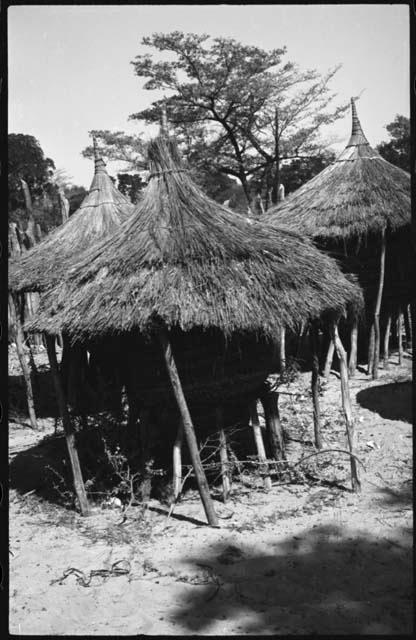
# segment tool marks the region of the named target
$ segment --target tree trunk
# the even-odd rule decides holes
[[[315,322],[313,322],[310,328],[310,337],[312,356],[312,372],[311,385],[313,404],[314,433],[315,441],[315,445],[318,449],[322,449],[321,426],[319,392],[319,363],[318,340],[319,339],[318,328]]]
[[[10,306],[16,331],[16,348],[24,379],[26,388],[26,396],[30,423],[33,429],[37,431],[38,427],[36,416],[33,392],[29,367],[26,361],[24,350],[24,335],[22,326],[21,313],[22,299],[18,294],[14,294],[9,297],[11,304]]]
[[[260,470],[264,472],[263,483],[264,487],[267,491],[271,489],[272,485],[270,476],[268,472],[268,468],[266,462],[267,459],[258,415],[257,408],[257,402],[254,400],[250,406],[250,414],[254,437],[259,461],[265,463],[260,465]]]
[[[85,488],[77,449],[75,432],[69,414],[65,396],[59,372],[55,348],[55,337],[46,334],[46,343],[50,367],[54,383],[59,410],[62,419],[71,467],[73,475],[74,485],[75,490],[79,503],[82,516],[89,516],[90,509]]]
[[[349,362],[349,373],[350,377],[354,377],[356,372],[357,364],[358,337],[358,321],[357,317],[354,317],[353,322],[351,329],[351,340]]]
[[[273,458],[277,460],[286,460],[284,437],[283,429],[281,424],[278,404],[279,398],[279,393],[270,390],[261,395],[261,400],[264,410],[266,429],[268,436],[271,453]]]
[[[180,421],[177,433],[173,447],[173,489],[175,501],[179,497],[182,487],[182,453],[183,431],[183,423]]]
[[[226,439],[226,434],[224,428],[223,406],[219,406],[215,408],[216,424],[216,428],[219,433],[219,442],[220,450],[219,448],[222,481],[223,497],[223,501],[225,504],[228,499],[231,487],[228,457]]]
[[[335,347],[332,338],[331,339],[328,348],[324,369],[324,374],[323,374],[325,379],[328,380],[329,378],[333,360]]]
[[[391,314],[389,313],[387,320],[384,337],[383,361],[384,368],[387,369],[389,368],[389,342],[390,338],[391,320]]]
[[[332,338],[334,342],[335,348],[339,361],[340,368],[341,388],[343,410],[345,419],[347,438],[350,453],[355,454],[355,431],[351,405],[348,376],[348,370],[346,354],[339,336],[337,323],[335,321],[331,326]],[[351,476],[352,488],[354,492],[360,491],[360,483],[357,466],[356,458],[350,457]]]
[[[378,374],[380,351],[380,330],[379,321],[382,298],[384,283],[385,264],[386,244],[386,238],[385,229],[383,229],[381,239],[380,262],[379,283],[374,315],[374,360],[372,373],[373,375],[373,379],[378,379]]]
[[[279,194],[280,172],[280,156],[279,133],[279,114],[277,106],[275,109],[275,119],[274,117],[275,125],[274,140],[275,169],[273,182],[272,187],[272,192],[271,196],[273,205],[277,204],[279,200]]]
[[[398,317],[397,322],[398,346],[398,361],[399,365],[401,365],[403,361],[403,345],[402,340],[403,322],[402,324],[403,315],[401,309],[399,309]]]
[[[371,325],[371,326],[369,334],[368,349],[368,360],[367,375],[371,375],[373,371],[374,359],[375,340],[375,336],[374,321]]]
[[[182,420],[185,434],[199,491],[209,525],[211,526],[218,527],[218,520],[213,505],[206,476],[202,466],[200,457],[194,428],[182,387],[171,346],[166,328],[165,326],[159,330],[158,335],[167,370]]]

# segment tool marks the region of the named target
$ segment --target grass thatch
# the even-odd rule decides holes
[[[80,254],[98,241],[111,235],[131,213],[134,207],[127,198],[116,189],[106,170],[105,164],[101,158],[95,158],[95,174],[89,191],[78,210],[62,225],[55,229],[36,245],[20,258],[10,261],[9,270],[9,289],[16,292],[23,291],[40,291],[62,279],[67,271]]]
[[[395,231],[411,223],[410,174],[384,160],[369,144],[362,131],[353,102],[353,125],[351,138],[347,146],[334,162],[292,194],[286,200],[267,212],[267,220],[273,225],[283,225],[317,240],[357,238],[380,232],[384,227],[389,231]]]
[[[349,303],[360,304],[361,291],[342,274],[335,261],[318,251],[309,241],[290,231],[267,229],[262,225],[236,214],[206,197],[194,183],[180,161],[174,144],[160,137],[149,145],[148,153],[152,176],[143,198],[132,215],[112,237],[90,251],[68,275],[67,280],[44,297],[40,311],[28,326],[29,330],[53,332],[64,330],[73,338],[82,339],[137,330],[143,333],[150,332],[157,320],[161,319],[169,326],[188,331],[194,327],[219,329],[226,335],[246,331],[276,338],[279,324],[294,328],[325,313],[341,314]]]

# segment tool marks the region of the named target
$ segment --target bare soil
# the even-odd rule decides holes
[[[360,496],[349,491],[349,460],[343,452],[314,456],[298,467],[301,474],[296,482],[275,483],[269,493],[263,491],[261,478],[243,475],[233,483],[233,493],[228,503],[214,501],[221,525],[219,529],[209,529],[197,494],[190,489],[169,518],[167,505],[152,499],[147,509],[132,506],[126,510],[96,506],[88,519],[48,498],[44,468],[51,455],[64,451],[51,399],[37,407],[41,432],[31,431],[22,405],[10,418],[9,452],[11,464],[10,514],[10,633],[22,635],[190,635],[411,634],[413,617],[412,554],[412,486],[411,353],[407,352],[400,367],[393,353],[388,370],[380,369],[380,380],[372,381],[360,371],[350,383],[358,440],[357,454],[366,471],[360,467],[362,490]],[[288,457],[292,463],[314,451],[309,375],[303,373],[296,382],[285,386],[280,397],[281,414],[288,437]],[[323,437],[326,448],[346,449],[338,376],[334,371],[322,394]],[[11,405],[19,407],[19,368],[13,349],[9,358]],[[43,352],[35,356],[42,377],[48,374]],[[45,381],[44,395],[51,391]]]

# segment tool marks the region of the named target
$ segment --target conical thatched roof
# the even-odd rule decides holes
[[[107,172],[105,163],[99,154],[94,143],[95,153],[95,170],[90,189],[79,208],[65,223],[55,229],[21,258],[10,262],[9,269],[9,289],[13,291],[38,291],[50,286],[62,278],[73,263],[81,253],[99,241],[113,234],[120,225],[132,212],[134,207],[128,199],[117,190]]]
[[[351,98],[352,110],[352,134],[346,147],[334,162],[292,194],[285,201],[268,211],[268,221],[273,225],[284,225],[291,229],[317,239],[345,239],[364,236],[373,233],[378,233],[385,227],[389,230],[394,231],[410,223],[411,216],[410,199],[410,174],[386,161],[369,144],[363,132],[358,118],[354,100]]]
[[[343,276],[334,260],[318,251],[310,242],[289,231],[264,229],[261,225],[236,214],[206,197],[192,181],[186,169],[181,163],[175,145],[161,136],[149,144],[148,154],[151,171],[151,178],[144,195],[131,218],[110,238],[89,252],[68,276],[67,281],[44,297],[42,310],[30,325],[30,329],[53,332],[64,329],[74,338],[84,339],[134,330],[146,333],[154,327],[155,320],[161,319],[169,326],[187,331],[195,327],[220,329],[226,336],[236,332],[249,332],[275,337],[279,325],[294,327],[325,312],[341,313],[349,302],[360,302],[360,290]]]

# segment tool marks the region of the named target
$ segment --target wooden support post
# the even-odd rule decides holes
[[[210,526],[218,527],[218,520],[213,505],[206,476],[201,463],[195,432],[191,417],[182,387],[171,346],[166,328],[163,327],[158,330],[158,335],[167,370],[172,386],[175,397],[180,413],[195,475],[197,484],[208,522]]]
[[[285,327],[281,327],[280,338],[279,352],[280,360],[280,372],[282,373],[285,371],[286,367],[286,352],[285,339],[286,331]]]
[[[358,319],[355,315],[354,317],[351,329],[351,342],[350,346],[349,367],[349,373],[350,377],[354,377],[356,372],[357,364],[358,340]]]
[[[264,462],[264,464],[260,465],[260,469],[265,473],[263,481],[264,488],[268,491],[272,488],[271,479],[268,470],[267,465],[265,461],[267,460],[261,429],[257,409],[257,401],[253,401],[250,407],[250,415],[257,452],[258,457],[260,462]]]
[[[374,359],[375,336],[374,322],[373,324],[372,322],[369,334],[368,347],[368,360],[367,375],[371,375],[373,371]]]
[[[173,447],[173,491],[175,500],[179,497],[182,487],[182,455],[183,429],[183,425],[181,420],[178,427],[177,433]]]
[[[25,356],[24,349],[24,335],[21,316],[21,308],[22,300],[17,293],[11,296],[11,303],[10,308],[12,313],[16,331],[16,348],[23,375],[26,388],[26,395],[29,418],[31,426],[35,431],[38,427],[35,410],[33,391],[30,372]]]
[[[314,435],[315,439],[315,445],[318,449],[322,449],[321,427],[320,412],[319,389],[319,363],[318,340],[319,336],[317,322],[312,322],[310,329],[310,337],[312,356],[312,372],[311,385],[313,404]]]
[[[411,304],[408,304],[406,309],[406,313],[408,318],[409,327],[410,341],[411,343],[410,348],[412,348],[413,341],[412,340],[413,332],[412,321],[412,317]]]
[[[51,371],[54,383],[57,401],[59,410],[62,420],[73,477],[75,491],[78,499],[81,512],[83,516],[89,515],[90,509],[83,479],[76,443],[75,432],[69,414],[65,396],[59,372],[55,348],[55,336],[46,335],[47,352]]]
[[[389,312],[387,319],[385,330],[384,338],[383,357],[383,364],[385,369],[388,369],[389,365],[389,342],[390,338],[391,320],[391,315]]]
[[[403,361],[403,344],[402,340],[403,322],[403,315],[401,309],[399,309],[398,317],[397,322],[398,347],[398,361],[399,365],[401,365]]]
[[[386,246],[386,234],[385,229],[383,229],[381,238],[380,261],[379,282],[374,314],[374,359],[372,373],[373,379],[378,379],[378,374],[380,351],[380,330],[379,321],[384,283],[385,264]]]
[[[336,352],[339,360],[340,368],[342,402],[345,420],[348,445],[350,453],[355,454],[355,431],[350,398],[347,361],[346,354],[339,336],[337,322],[334,322],[331,326],[331,330]],[[350,457],[351,476],[352,488],[354,492],[360,491],[361,486],[358,473],[356,458]]]
[[[147,408],[141,408],[139,414],[140,448],[141,453],[140,456],[140,469],[142,477],[141,484],[141,498],[144,503],[149,502],[151,491],[151,477],[149,467],[148,469],[150,444],[149,442],[151,425],[150,427],[150,410]]]
[[[335,347],[332,338],[331,339],[328,348],[325,364],[324,369],[324,377],[327,381],[329,378],[331,369],[334,355],[334,351]]]
[[[216,424],[217,431],[219,432],[219,440],[220,450],[219,448],[221,469],[223,496],[223,501],[225,504],[228,499],[231,487],[228,456],[227,450],[226,437],[224,426],[223,406],[217,406],[215,410]]]
[[[263,406],[264,410],[266,429],[268,436],[270,448],[273,457],[277,460],[285,460],[286,458],[283,428],[281,423],[278,404],[279,396],[278,392],[269,390],[267,390],[261,397],[261,402]]]
[[[404,310],[403,316],[404,320],[404,325],[406,341],[406,349],[411,349],[412,347],[412,341],[411,326],[409,309],[410,305],[407,305]]]

